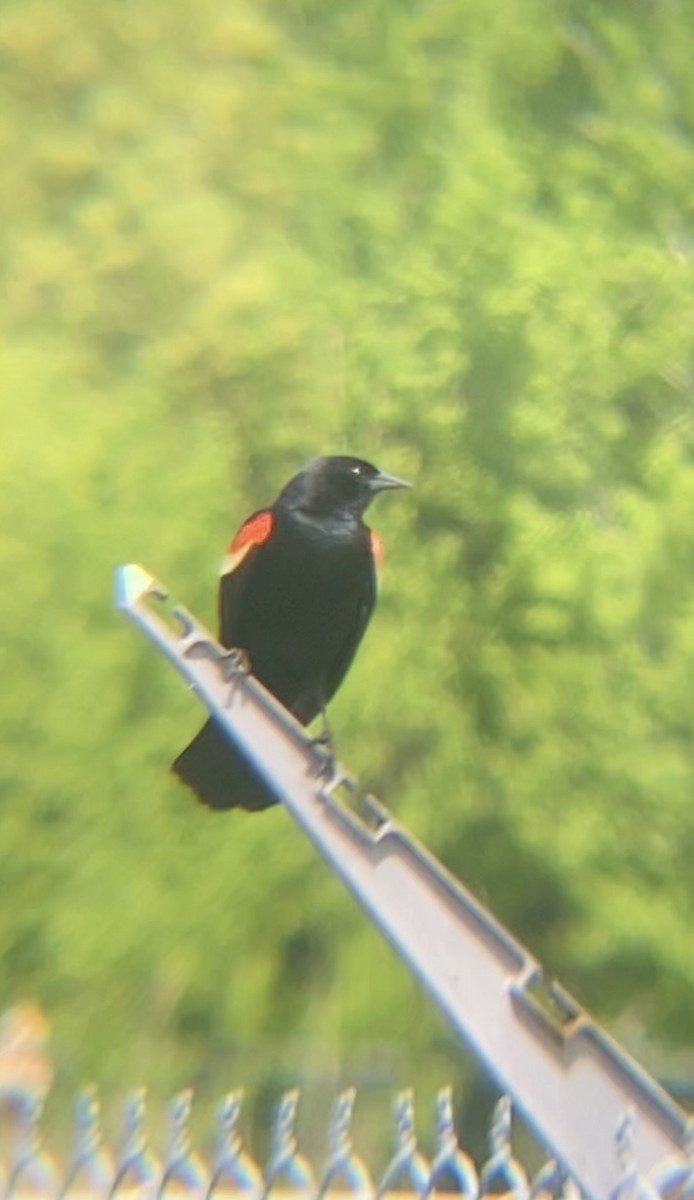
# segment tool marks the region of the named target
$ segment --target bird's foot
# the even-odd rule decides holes
[[[240,675],[245,676],[251,674],[251,663],[250,658],[245,650],[238,648],[232,648],[225,651],[220,660],[220,664],[226,680],[231,681]]]
[[[325,726],[321,734],[312,739],[311,743],[315,753],[315,776],[320,779],[332,779],[336,772],[337,762],[334,749],[332,734]]]
[[[251,664],[249,656],[243,649],[233,648],[222,652],[217,659],[223,681],[227,685],[228,693],[224,702],[226,708],[231,708],[236,697],[239,680],[251,674]]]

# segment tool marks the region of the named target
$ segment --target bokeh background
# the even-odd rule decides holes
[[[248,1083],[258,1119],[284,1083],[304,1083],[307,1128],[338,1084],[355,1081],[373,1096],[409,1081],[426,1091],[450,1079],[474,1118],[475,1078],[437,1015],[282,811],[216,818],[196,808],[167,769],[202,717],[180,680],[112,609],[112,571],[120,561],[141,561],[207,623],[214,623],[217,564],[239,521],[315,453],[354,452],[413,480],[417,488],[371,510],[387,549],[379,611],[332,712],[341,757],[652,1070],[685,1086],[694,1056],[694,740],[694,9],[688,1],[506,0],[195,0],[62,0],[6,0],[0,11],[0,571],[0,1006],[31,999],[52,1022],[57,1122],[75,1085],[94,1078],[113,1106],[138,1082],[160,1097],[192,1082],[203,1106],[229,1085]]]

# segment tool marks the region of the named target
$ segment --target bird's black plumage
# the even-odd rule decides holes
[[[374,536],[362,519],[368,504],[379,491],[408,485],[362,460],[342,455],[315,459],[286,485],[271,508],[254,513],[244,524],[229,548],[219,587],[219,629],[222,645],[246,651],[253,673],[300,722],[307,724],[323,711],[349,667],[373,611],[376,594]],[[258,811],[276,802],[274,796],[257,773],[211,717],[173,765],[173,770],[196,794],[199,799],[213,809],[239,807]]]

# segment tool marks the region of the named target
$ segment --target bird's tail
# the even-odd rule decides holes
[[[182,752],[172,765],[172,770],[184,784],[191,788],[199,801],[214,810],[223,810],[238,807],[251,811],[259,811],[277,803],[276,798],[248,761],[235,747],[213,719],[209,719],[189,745]]]

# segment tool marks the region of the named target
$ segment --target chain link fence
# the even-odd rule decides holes
[[[328,1194],[336,1200],[376,1200],[395,1193],[423,1199],[441,1193],[472,1199],[495,1196],[515,1200],[553,1197],[580,1200],[581,1193],[556,1161],[549,1158],[532,1177],[513,1153],[511,1102],[503,1096],[495,1107],[489,1130],[489,1156],[476,1164],[459,1141],[449,1086],[437,1093],[432,1134],[422,1145],[416,1135],[413,1092],[399,1091],[393,1103],[394,1150],[384,1170],[376,1176],[352,1142],[352,1117],[357,1096],[353,1087],[337,1095],[327,1124],[325,1156],[316,1162],[301,1150],[295,1126],[300,1098],[298,1088],[284,1092],[276,1106],[270,1132],[270,1152],[263,1166],[247,1151],[240,1130],[244,1092],[231,1090],[217,1106],[213,1151],[205,1157],[195,1148],[189,1126],[194,1093],[189,1089],[176,1094],[168,1104],[162,1148],[152,1146],[148,1132],[145,1090],[137,1090],[126,1098],[121,1126],[111,1145],[102,1132],[99,1101],[95,1088],[85,1089],[74,1098],[73,1154],[62,1162],[51,1152],[42,1128],[43,1096],[37,1092],[15,1095],[11,1109],[4,1109],[4,1160],[0,1165],[0,1196],[5,1200],[126,1200],[207,1200],[235,1195],[254,1200],[283,1195],[319,1200]],[[634,1122],[628,1112],[615,1133],[615,1153],[622,1179],[608,1200],[694,1200],[694,1135],[685,1161],[663,1162],[649,1178],[638,1176],[631,1151]]]

